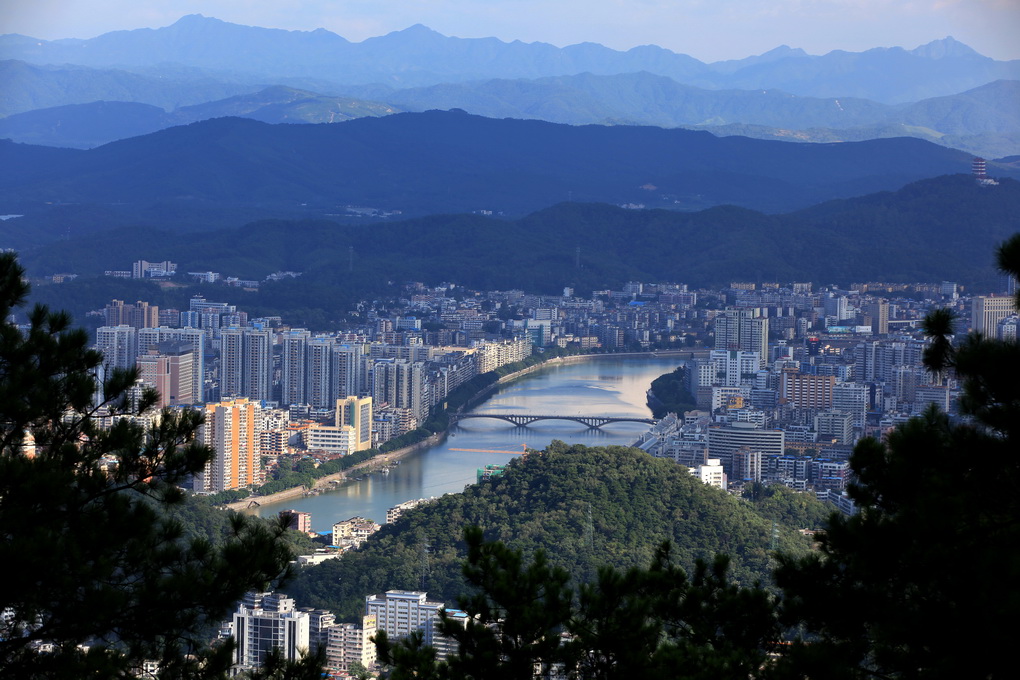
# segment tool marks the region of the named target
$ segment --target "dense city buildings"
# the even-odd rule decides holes
[[[663,417],[635,444],[650,454],[675,461],[704,483],[736,494],[750,484],[776,484],[814,495],[848,514],[856,510],[845,490],[851,480],[849,458],[855,444],[864,436],[882,437],[898,424],[934,405],[953,415],[959,390],[954,375],[932,375],[922,364],[927,341],[919,324],[931,309],[948,308],[975,331],[1015,338],[1019,319],[1009,296],[969,296],[951,281],[910,287],[868,282],[841,289],[800,282],[786,285],[740,282],[718,290],[688,290],[685,285],[629,282],[620,290],[595,291],[589,299],[565,289],[563,296],[531,295],[518,290],[478,292],[408,283],[399,299],[385,305],[363,301],[357,323],[326,331],[287,327],[279,317],[253,318],[233,305],[194,297],[186,311],[158,310],[141,300],[132,305],[115,300],[99,313],[105,323],[96,333],[96,346],[104,352],[106,369],[138,367],[140,387],[153,387],[163,408],[202,408],[206,418],[198,437],[215,451],[215,458],[191,482],[203,494],[257,487],[283,456],[307,466],[369,449],[418,427],[445,404],[448,394],[474,377],[555,347],[595,351],[678,349],[679,379],[690,396],[690,409]],[[337,623],[330,612],[298,608],[285,595],[255,594],[240,605],[229,626],[238,640],[235,670],[255,669],[268,648],[279,645],[290,659],[318,646],[325,650],[330,670],[340,674],[376,663],[370,637],[379,629],[397,639],[417,630],[443,654],[453,649],[434,627],[443,603],[428,600],[426,593],[393,590],[366,598],[365,614],[359,623]],[[356,548],[381,526],[363,516],[335,521],[328,538],[333,545],[299,562],[312,565]],[[386,514],[389,523],[425,499],[398,504]],[[289,519],[300,531],[311,531],[308,513],[292,513]],[[500,471],[479,469],[480,483]]]
[[[752,480],[786,484],[823,494],[846,485],[840,473],[824,466],[844,464],[853,445],[864,435],[878,436],[932,404],[953,412],[957,387],[953,376],[931,376],[921,364],[926,341],[919,324],[929,310],[946,306],[975,330],[1013,338],[1019,322],[1010,298],[1000,294],[969,296],[952,282],[906,285],[869,282],[842,288],[799,282],[788,284],[738,282],[722,289],[693,291],[683,284],[631,282],[616,290],[594,291],[588,299],[566,289],[562,295],[535,295],[516,290],[479,292],[411,282],[395,301],[361,303],[358,320],[329,331],[289,328],[280,317],[253,318],[235,305],[194,297],[186,310],[157,310],[146,302],[112,301],[100,314],[106,323],[95,334],[108,368],[139,366],[142,385],[155,388],[164,407],[204,407],[208,418],[246,408],[258,413],[242,436],[218,432],[214,421],[205,430],[219,456],[194,487],[209,491],[257,485],[263,473],[256,462],[264,458],[272,465],[279,456],[309,456],[316,462],[365,450],[420,427],[455,389],[473,377],[554,346],[603,351],[679,348],[685,350],[683,380],[697,410],[680,414],[662,432],[642,439],[641,447],[695,470],[717,459],[732,489]]]

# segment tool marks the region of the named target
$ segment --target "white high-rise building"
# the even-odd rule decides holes
[[[705,464],[700,465],[696,468],[691,470],[691,474],[700,479],[704,484],[726,490],[727,486],[727,476],[719,460],[714,458],[709,458]]]
[[[717,350],[710,352],[710,361],[712,365],[713,384],[734,387],[753,380],[757,373],[761,364],[760,357],[757,352],[736,350]]]
[[[234,672],[259,669],[267,653],[274,648],[279,649],[286,660],[295,661],[308,652],[310,644],[310,621],[308,613],[295,610],[295,601],[281,594],[265,593],[246,598],[233,616],[231,627],[236,646],[233,656]]]
[[[344,398],[350,396],[360,396],[365,388],[364,365],[364,345],[339,344],[332,347],[331,388],[334,398]]]
[[[972,300],[971,331],[982,333],[989,337],[995,337],[999,321],[1018,312],[1013,296],[975,296]]]
[[[440,602],[428,601],[426,592],[391,590],[381,595],[373,595],[366,597],[365,616],[375,616],[377,630],[384,630],[391,639],[406,637],[413,631],[418,630],[423,632],[425,644],[432,645],[437,637],[435,627],[440,611],[445,605]]]
[[[137,329],[129,325],[104,326],[97,329],[96,348],[104,354],[104,365],[107,369],[118,368],[128,369],[134,367],[138,352]]]
[[[759,368],[765,368],[768,352],[768,341],[769,325],[768,318],[755,315],[751,310],[741,309],[728,309],[719,313],[715,318],[715,350],[739,350],[758,353]]]
[[[271,381],[273,337],[271,331],[252,328],[229,327],[220,330],[220,372],[219,377],[221,398],[245,397],[258,401],[271,400]]]
[[[246,329],[244,335],[244,396],[257,401],[271,400],[272,359],[273,335],[269,329]]]

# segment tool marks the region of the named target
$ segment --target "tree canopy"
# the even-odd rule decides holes
[[[131,399],[137,373],[114,370],[98,381],[103,355],[90,349],[86,332],[70,328],[70,316],[37,305],[25,330],[7,321],[0,323],[0,558],[6,573],[0,581],[0,675],[7,677],[130,677],[151,662],[158,665],[160,677],[219,677],[230,668],[231,645],[210,648],[211,633],[247,590],[263,589],[283,573],[291,554],[281,537],[285,528],[233,515],[227,538],[218,542],[188,534],[169,511],[185,500],[179,485],[204,466],[214,453],[193,440],[201,417],[193,410],[164,410],[152,419],[137,417],[150,411],[156,396],[151,390]],[[0,318],[9,319],[13,309],[22,304],[28,291],[22,271],[12,254],[0,255]],[[99,414],[114,421],[111,427],[100,427]]]
[[[852,517],[833,516],[821,541],[821,552],[801,558],[784,557],[775,577],[784,591],[783,616],[805,630],[788,657],[787,667],[796,677],[995,678],[1015,674],[1013,619],[1020,603],[1020,552],[1020,403],[1020,346],[1015,339],[1001,340],[972,333],[954,345],[952,314],[942,309],[928,316],[924,327],[932,342],[924,357],[927,368],[942,377],[953,373],[961,385],[960,419],[932,409],[896,429],[883,443],[869,438],[857,445],[851,461],[856,480],[848,489],[861,511]],[[998,249],[999,267],[1010,276],[1020,276],[1020,238],[1018,234]]]

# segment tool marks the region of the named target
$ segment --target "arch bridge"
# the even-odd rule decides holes
[[[651,425],[657,422],[652,418],[626,417],[596,416],[535,414],[505,413],[467,413],[465,414],[449,414],[450,424],[452,425],[463,420],[478,418],[500,419],[511,423],[517,426],[525,426],[540,420],[564,420],[577,422],[583,424],[592,429],[598,429],[607,424],[619,422],[630,422],[647,424]]]

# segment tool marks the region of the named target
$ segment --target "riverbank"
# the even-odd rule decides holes
[[[391,462],[405,458],[441,442],[448,436],[448,430],[441,430],[416,443],[374,456],[343,471],[324,476],[315,480],[311,490],[303,486],[295,487],[264,496],[249,497],[224,506],[235,511],[256,510],[250,507],[254,501],[258,506],[273,504],[304,497],[309,491],[320,491],[336,487],[352,478],[357,471],[368,472],[381,468]],[[499,387],[550,366],[575,364],[602,358],[689,358],[707,350],[663,350],[650,352],[593,353],[554,357],[542,362],[505,375],[480,390],[464,403],[459,412],[475,407],[490,397]]]
[[[345,470],[316,479],[313,484],[312,491],[327,489],[335,482],[341,483],[349,479],[351,473],[360,471],[370,473],[391,463],[402,460],[421,450],[442,442],[446,436],[445,430],[412,445],[381,454],[370,459],[357,464]],[[264,496],[253,496],[225,505],[226,509],[242,512],[255,510],[251,507],[252,501],[260,505],[272,504],[303,497],[310,492],[305,486],[299,486]]]

